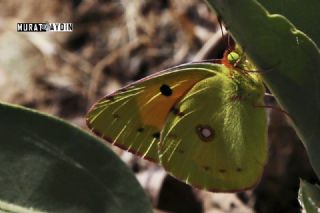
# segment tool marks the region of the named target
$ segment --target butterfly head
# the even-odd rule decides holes
[[[241,56],[235,51],[231,51],[231,52],[227,54],[227,59],[228,63],[229,63],[234,66],[241,60]]]
[[[251,72],[255,70],[256,69],[254,65],[247,59],[246,55],[243,51],[240,46],[237,45],[234,49],[230,50],[226,50],[223,57],[222,62],[222,64],[229,68],[232,68],[238,72],[245,73]]]

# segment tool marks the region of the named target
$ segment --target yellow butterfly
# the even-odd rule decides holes
[[[155,74],[133,83],[103,98],[92,107],[87,116],[87,124],[92,131],[109,142],[122,148],[154,162],[160,163],[170,174],[187,183],[202,189],[219,192],[231,192],[238,191],[253,187],[260,179],[265,165],[267,153],[267,122],[265,109],[256,107],[258,105],[263,105],[263,99],[265,91],[263,83],[258,73],[250,72],[237,68],[246,64],[236,52],[231,52],[226,55],[224,64],[204,63],[194,63],[178,66]]]

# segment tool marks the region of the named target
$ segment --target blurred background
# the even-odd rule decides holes
[[[225,37],[227,31],[222,32],[217,17],[207,6],[203,0],[42,0],[12,0],[8,1],[0,1],[0,101],[13,103],[36,109],[64,119],[87,130],[84,117],[88,109],[96,100],[128,83],[169,67],[187,62],[221,58],[223,52],[228,46]],[[263,213],[276,212],[300,212],[297,196],[299,185],[299,177],[315,183],[315,178],[302,145],[284,114],[276,110],[268,110],[269,118],[269,160],[260,183],[255,189],[235,194],[224,194],[201,191],[182,183],[166,174],[161,167],[113,147],[111,147],[132,170],[145,190],[157,212],[195,213],[206,212],[237,212],[244,213],[259,212]],[[39,33],[18,33],[15,26],[19,22],[70,22],[74,24],[73,32]],[[265,100],[268,104],[277,105],[271,97]]]

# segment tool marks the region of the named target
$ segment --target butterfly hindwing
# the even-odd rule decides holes
[[[160,133],[171,109],[196,83],[206,78],[214,76],[219,70],[220,66],[202,63],[204,64],[190,64],[179,66],[151,76],[136,82],[112,94],[105,97],[95,104],[89,112],[87,116],[87,124],[96,134],[119,147],[137,154],[145,158],[155,162],[159,161],[157,144],[160,138]]]
[[[181,180],[196,187],[213,191],[229,192],[242,190],[254,186],[258,181],[262,174],[266,159],[267,148],[266,121],[265,109],[254,107],[254,104],[261,104],[264,91],[262,83],[259,83],[259,88],[249,88],[239,89],[239,84],[229,76],[225,74],[218,74],[197,83],[174,107],[174,110],[170,114],[161,135],[161,143],[159,143],[159,152],[160,162],[169,173]],[[249,98],[250,102],[239,97],[249,95],[244,91],[252,89],[259,94],[258,98]],[[241,82],[245,85],[249,82]],[[227,69],[226,67],[226,73],[230,73]]]

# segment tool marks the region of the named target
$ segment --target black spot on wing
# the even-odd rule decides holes
[[[170,139],[175,140],[179,139],[177,138],[179,137],[175,134],[171,132],[172,133],[169,133],[167,137]]]
[[[184,154],[185,153],[184,150],[180,149],[176,150],[179,152],[177,153]]]
[[[112,114],[114,119],[119,119],[121,117],[117,114]]]
[[[185,113],[181,111],[180,112],[180,108],[179,110],[178,108],[174,106],[174,107],[171,108],[171,112],[175,115],[181,117],[185,115]]]
[[[126,87],[119,89],[118,92],[125,92],[129,90],[129,87]]]
[[[171,87],[165,84],[163,84],[162,86],[161,84],[160,90],[161,94],[165,96],[171,96],[172,94],[172,89],[170,88]]]
[[[157,132],[152,135],[155,139],[160,139],[160,132]]]
[[[110,101],[113,102],[115,101],[115,97],[114,96],[116,95],[108,95],[110,96],[106,96],[105,99]]]
[[[211,167],[207,166],[203,166],[203,169],[206,171],[210,171],[211,169]]]
[[[226,173],[226,170],[224,169],[219,169],[219,172],[222,173]]]
[[[241,168],[237,168],[236,171],[238,172],[242,172],[244,170]]]

